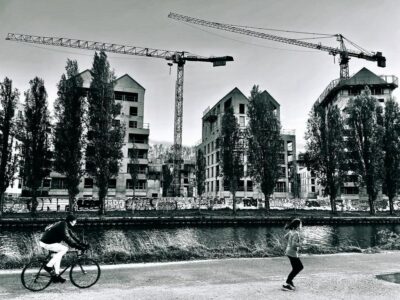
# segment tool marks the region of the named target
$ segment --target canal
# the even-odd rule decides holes
[[[285,243],[282,237],[285,232],[282,226],[192,227],[147,229],[122,226],[113,228],[107,227],[76,227],[76,232],[91,244],[91,255],[106,263],[164,261],[237,257],[262,257],[283,255]],[[390,242],[399,241],[400,225],[392,224],[377,225],[372,224],[364,225],[345,225],[303,226],[302,235],[306,242],[301,252],[310,254],[360,251],[375,247],[384,248]],[[0,267],[4,268],[5,261],[11,264],[21,264],[33,256],[43,253],[38,245],[42,229],[15,228],[7,229],[2,228],[0,234],[0,260],[4,262]]]

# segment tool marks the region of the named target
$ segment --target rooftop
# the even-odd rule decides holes
[[[352,76],[348,79],[338,79],[332,80],[319,97],[316,102],[316,104],[320,104],[331,98],[339,90],[344,87],[361,85],[362,86],[369,85],[367,86],[379,85],[383,85],[387,86],[393,90],[398,87],[398,78],[393,75],[382,75],[378,76],[366,68],[362,68],[361,70]]]

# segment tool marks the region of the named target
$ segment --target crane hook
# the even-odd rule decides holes
[[[169,68],[169,75],[171,75],[171,68],[173,64],[174,63],[169,62],[168,64]]]

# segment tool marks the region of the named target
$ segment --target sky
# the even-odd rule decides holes
[[[267,90],[281,105],[281,122],[283,129],[296,129],[297,150],[302,150],[305,144],[304,137],[308,115],[312,105],[331,81],[339,77],[338,59],[324,52],[183,23],[168,18],[169,11],[210,21],[256,27],[316,33],[333,34],[341,33],[350,40],[370,51],[381,51],[387,60],[387,68],[378,68],[376,63],[354,58],[350,60],[350,75],[365,67],[378,75],[400,75],[400,18],[400,4],[395,0],[336,0],[217,0],[11,0],[0,0],[0,80],[9,77],[20,91],[24,101],[23,92],[29,88],[29,81],[36,76],[43,78],[48,92],[50,111],[57,95],[56,85],[65,69],[67,58],[77,60],[81,71],[91,68],[93,57],[92,51],[13,42],[4,40],[8,32],[45,36],[63,37],[177,51],[186,51],[202,56],[234,56],[234,62],[228,62],[226,66],[213,68],[212,64],[203,62],[187,62],[185,66],[184,82],[183,127],[183,145],[192,146],[201,141],[201,118],[205,109],[211,107],[236,86],[248,97],[253,84],[259,85],[261,90]],[[109,53],[109,61],[117,76],[128,74],[146,89],[144,122],[150,123],[150,140],[154,142],[173,142],[176,66],[169,67],[164,59]],[[339,43],[333,38],[307,41],[337,47]],[[316,36],[303,34],[291,35],[277,31],[269,33],[292,38],[308,38]],[[395,90],[394,96],[398,98],[399,91]]]

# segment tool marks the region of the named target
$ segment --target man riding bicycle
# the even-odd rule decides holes
[[[76,248],[80,250],[86,250],[88,247],[88,245],[80,241],[80,240],[71,229],[76,225],[76,217],[72,215],[68,215],[64,221],[60,221],[53,224],[47,227],[39,242],[40,246],[49,251],[56,252],[44,268],[48,272],[52,275],[53,282],[57,282],[64,283],[66,280],[59,275],[60,271],[60,266],[62,258],[68,251],[68,247],[60,243],[65,242],[71,247]]]

